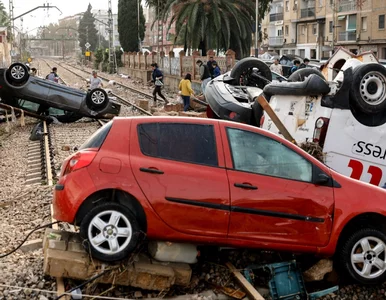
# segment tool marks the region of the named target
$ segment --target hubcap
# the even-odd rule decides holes
[[[360,92],[364,101],[371,105],[377,105],[381,103],[386,100],[386,77],[378,72],[374,71],[366,74],[362,79],[360,85]]]
[[[94,104],[98,104],[98,105],[103,103],[105,100],[105,96],[103,92],[101,91],[94,91],[91,96],[91,99]]]
[[[20,79],[24,77],[25,73],[25,71],[23,67],[18,65],[17,65],[13,67],[12,66],[11,72],[11,76],[16,79]]]
[[[385,243],[381,240],[375,237],[365,237],[357,242],[354,246],[351,253],[351,263],[355,272],[362,277],[368,279],[372,279],[378,277],[385,272],[386,268],[386,258],[385,253],[386,247]]]
[[[118,253],[128,246],[132,237],[132,228],[130,223],[126,216],[119,212],[112,210],[104,211],[96,215],[91,221],[88,227],[88,238],[92,246],[100,253],[111,255]]]

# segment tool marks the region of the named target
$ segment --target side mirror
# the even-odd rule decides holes
[[[324,173],[319,173],[317,176],[317,177],[314,181],[315,184],[320,185],[325,185],[330,181],[330,177]]]

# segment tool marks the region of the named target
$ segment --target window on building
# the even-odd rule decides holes
[[[289,12],[289,1],[286,1],[285,4],[285,11],[288,12]]]
[[[287,25],[285,25],[285,34],[286,36],[289,35],[289,26]]]
[[[385,29],[385,15],[379,15],[379,24],[378,28],[381,29]]]
[[[362,17],[361,20],[361,27],[362,31],[367,31],[367,17]]]
[[[330,6],[333,6],[334,4],[334,0],[330,0]]]
[[[329,33],[332,33],[333,31],[333,21],[329,21]]]
[[[355,14],[351,15],[348,15],[347,26],[347,31],[355,31],[356,29],[356,25],[357,15]]]
[[[142,153],[145,155],[158,158],[197,164],[216,166],[218,165],[217,156],[217,150],[214,129],[212,125],[185,124],[181,123],[146,123],[138,126],[138,136]]]
[[[300,49],[299,52],[299,56],[303,58],[305,57],[305,49]]]
[[[293,10],[297,10],[298,1],[296,0],[294,1],[294,5]]]
[[[312,164],[300,155],[274,139],[252,132],[231,128],[227,128],[227,132],[233,161],[233,167],[235,170],[242,171],[299,181],[312,182]]]
[[[300,25],[300,26],[299,30],[300,28],[300,33],[301,35],[305,35],[305,25]]]
[[[283,31],[282,26],[281,28],[277,30],[277,36],[281,37],[282,35],[283,37]]]
[[[317,24],[313,24],[312,27],[312,31],[313,35],[317,35]]]

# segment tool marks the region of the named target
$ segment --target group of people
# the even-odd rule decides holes
[[[290,75],[299,69],[308,67],[310,61],[308,58],[304,58],[303,63],[300,62],[300,60],[296,59],[293,61],[293,65],[290,70],[289,75]],[[280,63],[278,58],[276,58],[275,57],[274,62],[270,67],[271,71],[275,72],[283,76],[283,69],[281,64]]]
[[[201,85],[202,93],[205,93],[205,89],[210,80],[220,75],[221,75],[221,70],[218,65],[213,56],[210,56],[208,61],[205,65],[202,60],[197,60],[196,63],[199,70]],[[155,105],[157,102],[157,95],[163,99],[166,104],[170,102],[166,98],[162,93],[161,90],[164,84],[163,81],[163,74],[156,63],[151,63],[152,71],[152,81],[154,84],[153,94],[153,98]],[[188,72],[179,84],[179,88],[180,94],[183,100],[184,112],[188,110],[190,106],[190,98],[195,95],[191,85],[192,75]]]

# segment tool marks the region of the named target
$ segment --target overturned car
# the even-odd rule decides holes
[[[111,118],[119,114],[120,110],[120,104],[109,98],[105,90],[97,88],[87,92],[51,81],[29,75],[28,68],[24,64],[18,63],[14,63],[8,69],[4,68],[0,69],[0,97],[2,103],[17,107],[33,113],[44,113],[58,118],[59,121],[67,123],[75,121],[83,117],[102,118]]]

